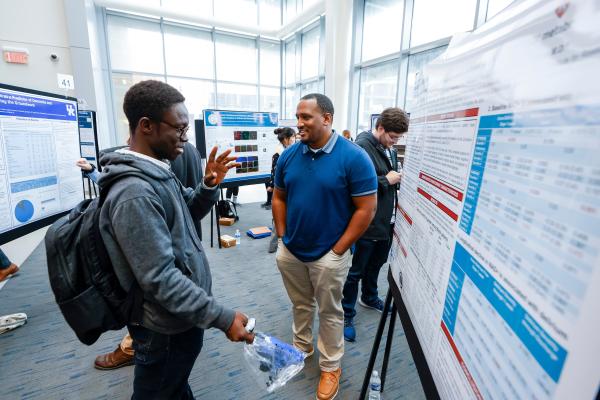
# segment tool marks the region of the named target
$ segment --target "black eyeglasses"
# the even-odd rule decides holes
[[[171,124],[163,120],[161,120],[160,123],[163,123],[169,126],[174,129],[178,132],[180,138],[184,138],[183,137],[187,132],[189,129],[189,125],[187,125],[183,127],[179,127]]]

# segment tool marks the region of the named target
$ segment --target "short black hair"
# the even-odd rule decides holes
[[[144,80],[132,86],[125,95],[123,105],[124,112],[128,120],[130,132],[133,133],[140,119],[146,117],[154,121],[160,121],[164,113],[175,104],[184,102],[185,98],[178,90],[163,82],[155,80]]]
[[[376,122],[375,129],[379,128],[379,126],[382,126],[386,132],[404,133],[407,132],[409,124],[409,117],[407,113],[401,109],[396,107],[392,107],[386,109],[382,111]]]
[[[280,127],[276,129],[275,128],[274,132],[277,136],[279,142],[283,143],[284,140],[293,136],[295,136],[295,132],[292,128],[288,127]]]
[[[330,99],[326,96],[322,94],[318,93],[311,93],[302,97],[300,100],[308,100],[315,99],[319,108],[323,114],[325,113],[329,113],[333,116],[334,112],[334,108],[332,103]]]

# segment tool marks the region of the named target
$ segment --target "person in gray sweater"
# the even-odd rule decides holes
[[[147,80],[132,86],[126,94],[123,107],[129,122],[131,138],[130,146],[105,155],[100,159],[103,170],[98,182],[101,187],[111,187],[100,212],[100,231],[121,287],[129,289],[138,284],[145,296],[140,320],[130,321],[128,329],[133,339],[135,354],[133,399],[194,399],[193,394],[187,380],[202,346],[204,329],[215,327],[225,332],[229,340],[252,342],[254,337],[244,329],[248,319],[245,315],[219,304],[212,295],[212,282],[208,261],[192,221],[205,215],[217,200],[218,186],[229,169],[236,166],[235,157],[229,157],[230,150],[216,157],[217,147],[213,148],[208,159],[203,179],[195,189],[183,187],[164,160],[173,160],[183,152],[189,123],[183,95],[169,85],[159,81]]]

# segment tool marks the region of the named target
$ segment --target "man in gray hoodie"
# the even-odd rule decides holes
[[[199,219],[209,211],[217,199],[217,188],[229,169],[237,165],[229,150],[216,157],[216,147],[210,153],[202,182],[194,189],[183,187],[164,160],[173,160],[183,152],[189,120],[183,97],[176,89],[162,82],[149,80],[133,85],[126,94],[123,107],[129,123],[131,137],[130,146],[105,155],[100,161],[104,169],[98,185],[110,188],[101,212],[100,225],[102,236],[121,286],[129,290],[139,285],[144,295],[143,308],[140,319],[130,321],[128,328],[134,342],[135,360],[133,399],[194,399],[187,380],[195,361],[201,349],[204,329],[215,327],[225,332],[229,340],[252,342],[254,337],[244,329],[248,319],[245,315],[218,304],[211,294],[211,276],[207,259],[194,226],[194,219]]]

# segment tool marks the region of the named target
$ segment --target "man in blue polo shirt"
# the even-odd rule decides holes
[[[284,151],[277,162],[272,210],[277,232],[281,236],[276,259],[287,292],[293,306],[293,345],[310,355],[314,352],[312,328],[316,305],[318,304],[320,321],[318,337],[319,362],[321,373],[317,394],[318,400],[329,400],[334,398],[338,392],[344,346],[343,333],[344,315],[341,303],[343,286],[349,267],[349,248],[364,233],[374,216],[377,205],[377,179],[374,168],[366,152],[354,143],[341,138],[331,130],[334,110],[331,100],[322,94],[310,94],[303,97],[298,104],[296,114],[301,143],[297,143]]]

